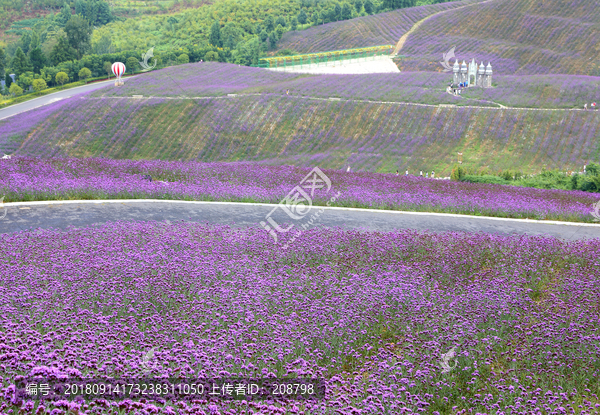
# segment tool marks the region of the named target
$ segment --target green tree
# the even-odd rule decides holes
[[[65,2],[60,12],[56,17],[55,20],[59,25],[63,26],[67,24],[67,23],[70,19],[72,15],[71,10],[67,2]]]
[[[12,60],[10,66],[13,72],[18,76],[25,72],[30,71],[33,69],[29,61],[29,60],[20,47],[18,47]]]
[[[306,23],[308,19],[306,12],[302,9],[298,15],[297,19],[299,23],[303,25],[306,24]]]
[[[68,22],[65,27],[65,30],[70,46],[76,50],[79,59],[91,49],[90,36],[91,38],[91,29],[88,21],[81,16],[75,15]]]
[[[3,48],[0,48],[0,74],[1,76],[4,72],[6,65],[6,55]]]
[[[230,49],[234,49],[239,41],[240,41],[244,33],[235,23],[230,22],[226,24],[221,32],[221,36],[223,41],[223,46]]]
[[[370,15],[373,14],[374,8],[374,6],[371,0],[366,0],[364,4],[364,9],[366,13]]]
[[[24,34],[21,37],[21,47],[24,53],[28,53],[30,49],[31,39],[31,34],[29,30],[26,30]]]
[[[274,30],[275,26],[274,22],[274,18],[270,15],[269,15],[265,18],[264,22],[265,30],[269,33]]]
[[[293,17],[291,20],[290,25],[292,30],[297,30],[298,25],[298,21],[296,17]]]
[[[204,60],[207,61],[216,61],[219,59],[219,55],[216,52],[212,51],[208,51],[204,56]]]
[[[261,43],[258,37],[254,37],[249,40],[245,42],[240,42],[235,52],[234,63],[246,65],[250,65],[257,64],[260,56],[261,48]]]
[[[94,44],[93,48],[95,53],[99,55],[101,55],[111,53],[112,49],[112,38],[110,34],[111,33],[103,33],[99,40]]]
[[[341,18],[341,13],[342,9],[339,3],[336,2],[333,11],[334,9],[334,19],[336,20],[340,20]]]
[[[178,63],[183,64],[189,63],[189,56],[186,54],[182,54],[177,57],[177,59]]]
[[[33,88],[36,92],[39,92],[47,88],[47,85],[44,79],[38,78],[40,79],[37,79],[33,80],[32,84]]]
[[[56,85],[55,78],[56,74],[60,71],[58,69],[52,66],[53,67],[45,67],[41,69],[40,73],[40,77],[45,80],[47,84],[51,84]]]
[[[40,38],[36,31],[33,31],[32,30],[30,48],[29,46],[30,51],[40,46],[41,45]]]
[[[42,51],[40,47],[39,46],[31,50],[29,56],[30,62],[33,68],[33,72],[39,74],[41,69],[42,69],[45,64],[45,58]]]
[[[362,9],[363,5],[361,0],[354,0],[354,6],[357,13],[360,13]]]
[[[9,86],[9,91],[12,95],[17,96],[21,95],[23,93],[23,89],[15,83],[12,83],[10,87]]]
[[[342,20],[348,20],[352,18],[352,8],[349,3],[345,2],[342,4],[341,15]]]
[[[275,31],[277,35],[277,39],[280,40],[285,32],[285,29],[280,25],[278,25],[275,30]]]
[[[5,88],[10,88],[11,84],[13,83],[12,79],[7,72],[5,75]]]
[[[68,40],[66,36],[62,36],[58,39],[58,43],[54,47],[50,55],[50,59],[55,66],[63,62],[69,61],[77,59],[77,52],[74,48],[70,46]]]
[[[260,33],[259,37],[261,41],[262,42],[266,42],[268,38],[268,33],[264,30],[263,29]]]
[[[69,79],[68,75],[64,72],[58,72],[55,77],[56,83],[60,84],[61,86],[63,85],[69,81]]]
[[[76,0],[75,3],[75,14],[83,16],[86,16],[86,5],[84,1],[80,0]]]
[[[126,67],[126,68],[130,70],[133,75],[135,69],[139,63],[138,64],[138,60],[134,57],[128,57],[125,63]]]
[[[209,43],[214,46],[218,47],[222,47],[223,46],[221,37],[220,24],[217,20],[212,24],[209,39]]]
[[[110,76],[112,73],[112,65],[110,62],[106,61],[103,64],[103,68],[104,72],[106,72],[110,80]]]
[[[92,74],[90,70],[88,68],[84,67],[79,71],[78,75],[80,80],[84,80],[87,85],[87,80]]]
[[[276,20],[275,21],[275,26],[280,25],[283,27],[286,27],[286,23],[285,19],[281,16],[278,16]]]
[[[276,32],[274,31],[272,31],[269,35],[269,44],[271,49],[275,49],[277,45],[277,43],[279,39]]]

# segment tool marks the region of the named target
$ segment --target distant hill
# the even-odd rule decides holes
[[[492,62],[495,73],[508,75],[517,74],[545,74],[550,73],[599,75],[600,29],[600,5],[598,1],[582,0],[492,0],[475,6],[436,15],[427,20],[409,37],[400,53],[410,57],[399,61],[400,69],[410,71],[416,70],[437,71],[441,68],[438,62],[443,54],[455,45],[457,58],[469,60],[473,57],[480,61]]]
[[[288,32],[284,34],[278,45],[278,50],[291,49],[300,53],[312,53],[326,51],[391,44],[395,45],[401,37],[416,23],[424,18],[440,11],[457,8],[469,3],[476,3],[483,0],[464,0],[400,9],[385,13],[360,17],[345,21],[336,22],[315,26],[305,30]]]
[[[62,101],[0,121],[0,151],[25,155],[216,161],[262,161],[267,163],[340,168],[349,164],[356,170],[388,172],[398,169],[432,170],[447,176],[458,151],[463,153],[466,166],[539,171],[542,167],[576,169],[592,161],[600,162],[600,111],[512,109],[440,106],[436,105],[375,102],[375,98],[418,100],[461,100],[440,90],[447,74],[394,74],[334,76],[310,76],[275,72],[226,64],[204,63],[165,69],[144,75],[120,88],[110,87],[85,96]],[[558,100],[584,99],[587,92],[593,95],[599,88],[596,78],[576,77],[578,95],[560,95],[569,76],[558,81],[552,77],[533,77],[533,91],[542,91]],[[410,76],[416,85],[390,93]],[[507,97],[516,96],[527,102],[527,96],[504,89]],[[138,93],[159,96],[155,98],[129,98]],[[487,96],[495,99],[502,96],[502,88],[497,88],[498,95]],[[340,101],[326,99],[329,94],[341,97]],[[346,100],[353,95],[364,101]]]

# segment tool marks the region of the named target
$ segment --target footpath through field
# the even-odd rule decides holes
[[[487,109],[504,110],[508,109],[512,110],[535,111],[586,111],[585,109],[573,108],[540,108],[510,107],[491,101],[478,100],[496,105],[498,107],[486,106],[462,105],[458,106],[453,104],[428,104],[400,101],[385,101],[341,98],[335,97],[316,97],[268,93],[264,94],[258,93],[249,93],[247,94],[228,94],[225,96],[200,96],[196,97],[176,96],[145,96],[139,95],[128,97],[81,97],[81,99],[101,100],[106,99],[123,99],[128,100],[132,99],[137,100],[143,99],[192,100],[232,99],[251,96],[265,96],[272,95],[291,98],[292,99],[300,99],[324,101],[349,102],[375,103],[382,104],[392,104],[412,106],[443,108],[466,108]],[[587,112],[595,112],[598,110],[587,110]]]
[[[137,199],[133,200],[102,200],[17,202],[4,204],[6,215],[0,222],[0,235],[34,229],[66,229],[71,226],[78,228],[98,226],[108,222],[123,221],[143,221],[192,222],[208,224],[223,224],[238,227],[257,227],[273,209],[280,205],[255,203],[189,201],[168,200]],[[385,210],[314,206],[307,215],[316,214],[323,208],[314,227],[339,227],[350,230],[386,232],[407,229],[436,232],[482,232],[494,234],[543,235],[568,240],[575,240],[600,238],[600,224],[579,223],[486,217],[441,213],[391,211]],[[274,217],[278,223],[285,223],[286,216],[282,214],[282,218]]]
[[[463,8],[468,7],[475,5],[479,5],[490,2],[495,0],[483,0],[485,1],[473,3],[455,8],[449,9],[434,13],[415,23],[399,40],[394,50],[392,55],[398,55],[407,40],[409,35],[416,31],[423,23],[433,17],[447,12],[459,10]]]

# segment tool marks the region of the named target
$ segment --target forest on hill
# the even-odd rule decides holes
[[[20,35],[19,39],[0,49],[0,74],[5,81],[4,96],[15,96],[33,88],[40,90],[72,81],[110,75],[110,63],[117,61],[123,61],[130,70],[140,69],[138,62],[147,50],[154,47],[154,57],[159,68],[179,63],[196,62],[201,60],[227,62],[247,65],[256,64],[261,56],[276,50],[279,41],[286,32],[304,29],[314,25],[322,25],[401,8],[409,8],[417,4],[415,0],[324,0],[221,0],[169,15],[147,15],[128,19],[118,18],[105,0],[76,0],[72,4],[65,1],[57,14],[13,24],[13,32]],[[441,0],[420,0],[420,2],[441,2]],[[9,74],[14,74],[15,86]]]

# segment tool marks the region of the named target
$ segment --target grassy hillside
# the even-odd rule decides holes
[[[3,133],[0,151],[14,150],[21,155],[59,156],[212,161],[263,161],[270,164],[342,168],[349,164],[355,170],[390,172],[396,169],[434,170],[439,174],[448,175],[458,151],[463,152],[466,167],[488,166],[492,171],[509,168],[535,172],[543,166],[574,170],[586,163],[600,160],[600,145],[597,140],[600,130],[599,112],[567,111],[545,111],[459,108],[398,104],[385,104],[301,99],[285,96],[266,95],[228,98],[190,99],[173,99],[89,98],[67,101],[38,123],[27,113],[13,117],[13,125],[27,125],[8,134]]]
[[[306,30],[289,32],[284,34],[278,46],[279,49],[290,49],[302,53],[309,53],[333,50],[391,44],[396,44],[402,35],[408,31],[415,23],[434,13],[444,10],[452,9],[481,0],[464,0],[459,1],[408,8],[375,15],[361,17],[346,21],[336,22],[312,27]]]
[[[234,93],[264,93],[289,94],[293,96],[328,98],[333,97],[358,100],[398,101],[428,104],[447,104],[477,106],[503,106],[541,108],[583,108],[584,103],[590,103],[600,97],[600,78],[585,76],[548,75],[528,76],[496,76],[494,81],[495,87],[490,89],[472,88],[459,97],[448,94],[445,90],[452,75],[441,73],[401,73],[346,75],[315,75],[287,73],[233,65],[206,62],[167,68],[142,75],[130,80],[121,88],[106,88],[93,93],[95,97],[131,96],[135,95],[171,97],[176,96],[196,97],[205,96],[223,96]]]
[[[483,4],[437,15],[426,21],[409,37],[400,54],[411,56],[400,63],[403,70],[438,70],[442,54],[455,45],[458,58],[491,61],[497,74],[539,74],[552,73],[598,75],[600,43],[600,9],[597,1],[577,0],[566,1],[560,0],[494,0]]]

